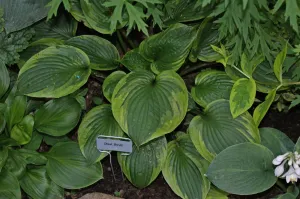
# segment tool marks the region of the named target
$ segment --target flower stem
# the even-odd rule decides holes
[[[276,182],[276,184],[279,188],[285,192],[287,191],[287,189],[284,183],[281,182],[279,178]]]
[[[249,79],[252,78],[246,74],[241,70],[237,67],[233,65],[229,65],[231,66],[245,76]]]

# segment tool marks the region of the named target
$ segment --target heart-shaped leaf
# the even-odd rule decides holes
[[[32,97],[47,97],[58,98],[69,94],[75,91],[85,84],[91,72],[91,70],[89,66],[90,62],[88,56],[81,50],[77,48],[70,46],[65,46],[63,45],[59,46],[54,46],[47,48],[35,55],[24,64],[19,73],[18,82],[18,88],[19,92]]]
[[[78,138],[80,149],[82,153],[86,158],[88,162],[94,163],[104,158],[108,153],[101,153],[97,148],[96,143],[96,139],[99,135],[114,136],[121,137],[123,134],[123,132],[116,120],[114,119],[111,108],[111,105],[105,104],[106,105],[101,105],[90,110],[84,118],[78,130]]]
[[[73,142],[63,142],[55,145],[51,149],[47,154],[48,162],[46,166],[47,170],[47,173],[52,180],[58,185],[66,189],[78,189],[89,186],[89,185],[93,184],[99,180],[103,178],[102,167],[100,163],[93,164],[89,164],[82,154],[79,147],[77,143]]]
[[[179,196],[184,199],[194,199],[196,198],[201,199],[205,199],[208,192],[210,188],[210,183],[204,175],[208,166],[208,162],[201,157],[194,146],[190,139],[188,134],[181,135],[175,140],[169,143],[168,142],[167,157],[164,164],[162,172],[165,179],[173,191]]]
[[[126,73],[122,71],[116,71],[112,73],[104,80],[102,87],[104,95],[109,102],[111,102],[111,97],[112,99],[113,92],[117,84],[122,78],[126,76]]]
[[[18,142],[21,145],[27,144],[31,139],[33,130],[34,122],[34,118],[32,115],[28,115],[24,117],[21,122],[17,124],[12,128],[11,133],[11,138],[12,138]]]
[[[64,190],[53,182],[48,175],[47,175],[45,166],[40,167],[28,169],[25,174],[20,181],[20,185],[23,190],[31,197],[34,199],[42,199],[40,198],[47,199],[63,199],[64,197]]]
[[[233,85],[233,81],[232,80],[225,72],[214,70],[208,70],[198,74],[195,80],[195,87],[192,88],[191,93],[194,100],[201,106],[205,107],[210,103],[213,101],[220,99],[229,99],[230,93]]]
[[[193,42],[196,35],[196,30],[192,27],[186,25],[180,24],[176,24],[171,26],[166,30],[162,32],[155,35],[151,36],[145,40],[140,44],[139,50],[142,56],[151,63],[151,70],[157,74],[163,71],[168,70],[172,70],[177,71],[182,65],[185,61],[186,57],[187,57]]]
[[[127,52],[122,59],[121,62],[125,67],[131,71],[138,70],[142,69],[150,71],[151,70],[150,67],[151,62],[147,61],[139,52],[139,49],[134,49],[132,50]]]
[[[56,136],[61,136],[66,134],[70,132],[77,124],[80,118],[81,114],[81,108],[79,103],[74,98],[68,97],[60,98],[49,101],[45,104],[36,112],[35,117],[35,127],[38,131],[49,135]]]
[[[211,164],[208,169],[207,175],[209,179],[214,185],[223,190],[229,193],[241,195],[249,195],[259,193],[264,191],[268,189],[273,186],[276,182],[278,178],[274,175],[274,171],[272,163],[274,156],[270,150],[264,146],[252,143],[242,143],[229,147],[218,154]]]
[[[20,199],[21,197],[21,192],[19,182],[18,180],[11,172],[7,171],[3,170],[5,171],[0,172],[0,198],[3,199]]]
[[[167,154],[167,139],[163,136],[156,139],[146,144],[141,146],[138,149],[134,144],[133,148],[133,152],[129,155],[123,155],[120,153],[118,153],[118,161],[120,165],[122,170],[126,176],[129,181],[134,185],[139,188],[143,188],[147,186],[153,182],[157,177],[161,171],[164,162]]]
[[[280,131],[274,128],[260,128],[259,131],[260,131],[261,139],[261,145],[263,145],[273,152],[274,156],[276,156],[284,154],[287,152],[290,152],[294,150],[294,148],[295,144],[293,142],[287,135]]]
[[[138,146],[139,146],[153,139],[173,131],[182,121],[186,114],[188,106],[188,93],[184,82],[179,75],[172,71],[165,71],[156,76],[152,73],[148,71],[135,71],[125,76],[117,85],[114,91],[112,99],[112,108],[114,116],[123,130],[134,142]]]
[[[189,128],[189,132],[192,140],[195,146],[199,152],[203,157],[209,161],[212,161],[215,155],[219,153],[228,147],[239,143],[248,142],[260,142],[260,138],[258,129],[255,124],[250,114],[246,112],[234,119],[231,114],[229,106],[229,101],[225,100],[218,100],[209,104],[204,111],[204,113],[199,116],[194,117],[190,124]]]
[[[116,69],[118,66],[118,61],[120,58],[118,51],[114,45],[109,42],[109,41],[97,36],[91,35],[84,35],[80,36],[74,37],[68,40],[65,44],[68,45],[76,47],[84,51],[88,56],[90,60],[91,64],[91,68],[97,70],[109,70]]]

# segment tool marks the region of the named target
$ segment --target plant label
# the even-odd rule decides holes
[[[127,153],[131,153],[132,151],[132,142],[130,139],[121,137],[105,136],[100,136],[96,139],[97,149],[100,151],[115,151]]]

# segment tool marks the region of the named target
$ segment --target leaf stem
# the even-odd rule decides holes
[[[231,66],[245,76],[249,79],[252,78],[246,74],[241,70],[237,67],[233,65],[229,65]]]
[[[124,30],[120,30],[121,33],[123,37],[129,45],[131,49],[137,48],[136,47],[136,46],[133,41],[132,42],[129,38],[128,40],[128,37],[125,32]]]
[[[286,82],[288,83],[284,83],[283,86],[296,85],[300,85],[300,82]]]
[[[119,30],[117,32],[117,36],[122,49],[125,55],[126,51],[127,53],[127,48],[122,36]]]
[[[182,76],[186,76],[184,75],[190,74],[190,73],[202,68],[208,66],[214,65],[217,63],[206,62],[204,63],[202,63],[188,68],[180,72],[181,77]]]

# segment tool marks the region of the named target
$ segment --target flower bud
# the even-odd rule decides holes
[[[274,175],[275,173],[276,178],[277,177],[281,176],[284,172],[284,164],[280,164],[282,165],[276,167],[275,170]]]

